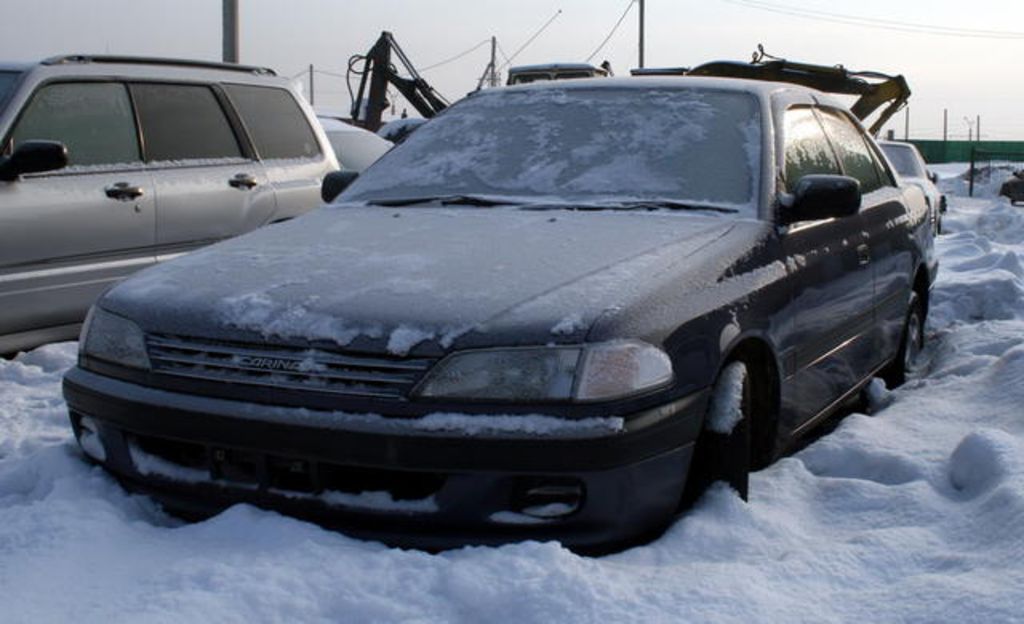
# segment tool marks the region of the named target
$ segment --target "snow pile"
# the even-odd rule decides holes
[[[73,344],[49,346],[0,365],[0,590],[3,621],[298,621],[540,622],[695,621],[935,621],[1006,622],[1024,619],[1024,286],[1020,258],[1024,251],[1024,213],[999,200],[971,201],[951,197],[946,234],[938,242],[943,270],[934,294],[924,375],[891,392],[875,384],[870,391],[873,415],[851,414],[836,430],[805,449],[751,476],[749,505],[719,484],[654,543],[600,559],[578,557],[554,543],[525,543],[497,548],[469,548],[435,555],[390,549],[246,506],[238,506],[206,522],[186,525],[164,515],[147,498],[128,495],[101,470],[86,465],[71,440],[59,394],[59,372],[74,362]]]

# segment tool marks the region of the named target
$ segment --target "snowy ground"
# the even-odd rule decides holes
[[[0,622],[122,621],[527,622],[698,621],[733,622],[1024,622],[1024,211],[999,200],[954,198],[938,243],[943,268],[934,294],[925,374],[892,393],[875,387],[873,415],[851,414],[833,433],[752,477],[749,505],[724,488],[715,488],[655,543],[601,559],[581,558],[552,543],[527,543],[499,548],[471,548],[435,555],[387,548],[249,507],[236,507],[205,523],[183,524],[165,516],[145,498],[125,494],[102,470],[84,464],[70,437],[59,386],[61,372],[74,362],[74,344],[51,345],[0,364]]]

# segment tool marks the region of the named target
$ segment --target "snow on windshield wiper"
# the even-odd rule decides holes
[[[406,198],[388,198],[367,200],[366,204],[390,207],[410,206],[419,204],[436,203],[443,205],[492,206],[507,205],[518,205],[522,202],[505,198],[490,197],[471,195],[456,194],[452,195],[425,196]]]
[[[598,202],[580,202],[548,203],[524,206],[523,209],[530,210],[546,210],[557,209],[587,211],[595,211],[608,210],[612,211],[669,209],[674,210],[708,211],[728,214],[737,213],[737,209],[690,203],[672,200],[650,199]]]

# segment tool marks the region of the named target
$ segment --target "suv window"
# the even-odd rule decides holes
[[[1,107],[10,95],[17,80],[20,74],[16,72],[0,71],[0,105]]]
[[[208,86],[146,83],[132,85],[131,90],[137,107],[144,138],[147,161],[181,161],[201,159],[240,158],[242,154],[238,141],[220,104],[212,90]]]
[[[277,88],[242,85],[225,85],[226,90],[243,120],[261,158],[306,158],[318,156],[321,152],[315,136],[301,109],[287,90]]]
[[[60,83],[41,87],[33,96],[11,134],[13,147],[28,140],[49,140],[62,142],[67,146],[70,165],[94,165],[140,162],[138,139],[132,109],[125,85],[118,83]]]
[[[787,192],[793,193],[797,183],[803,176],[811,174],[841,174],[840,167],[835,155],[817,118],[809,107],[790,108],[785,115],[785,176]]]
[[[846,116],[832,111],[819,109],[827,133],[840,158],[845,175],[855,178],[860,182],[862,193],[868,193],[878,189],[883,185],[879,174],[880,164],[876,163],[873,155],[861,133]]]

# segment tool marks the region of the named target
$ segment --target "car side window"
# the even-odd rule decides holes
[[[310,158],[320,155],[321,151],[314,133],[301,109],[289,91],[278,88],[231,84],[224,87],[243,120],[261,158],[267,159],[282,158]]]
[[[844,174],[857,179],[860,183],[862,193],[867,193],[879,189],[883,184],[879,171],[879,167],[864,137],[851,121],[843,115],[830,110],[819,109],[825,130],[837,152],[841,161]]]
[[[183,161],[203,159],[242,158],[242,152],[234,132],[220,103],[210,87],[197,85],[141,83],[131,85],[131,90],[138,112],[144,140],[146,160],[150,162],[157,161]]]
[[[126,163],[137,163],[141,160],[137,133],[131,103],[125,86],[120,83],[85,82],[81,83],[59,83],[43,86],[34,94],[12,132],[11,139],[14,148],[25,141],[46,140],[62,142],[68,148],[69,165],[108,165]]]
[[[840,174],[840,167],[835,155],[818,120],[809,107],[796,107],[786,111],[784,119],[785,149],[784,147],[786,191],[791,193],[795,191],[797,182],[805,175],[814,174]]]

